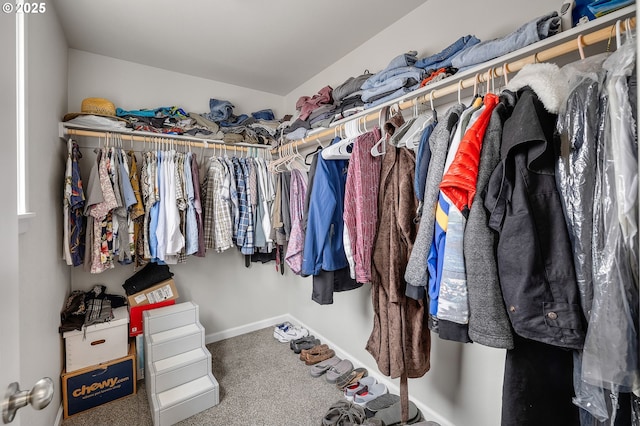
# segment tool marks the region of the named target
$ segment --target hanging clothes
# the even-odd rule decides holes
[[[512,114],[505,122],[502,137],[501,160],[489,179],[484,205],[489,213],[489,226],[498,233],[497,262],[502,292],[512,326],[516,335],[513,349],[507,351],[504,375],[502,425],[579,425],[578,409],[572,402],[573,390],[572,353],[566,349],[582,349],[585,332],[568,234],[555,181],[555,125],[561,100],[566,98],[564,82],[557,66],[549,64],[527,65],[509,84],[508,90],[512,91],[516,101]]]
[[[372,285],[372,301],[374,312],[373,329],[366,345],[366,350],[373,356],[381,373],[394,378],[401,378],[402,417],[406,420],[408,399],[407,378],[415,378],[423,376],[430,369],[430,333],[426,323],[426,299],[415,300],[405,296],[406,284],[404,277],[407,263],[417,231],[417,226],[413,219],[417,203],[413,190],[413,181],[415,165],[415,153],[405,148],[387,148],[381,168],[378,202],[379,226],[373,250]]]
[[[317,275],[321,269],[328,271],[334,271],[348,266],[343,245],[343,214],[344,192],[346,183],[347,167],[347,160],[326,160],[320,155],[315,173],[309,208],[308,220],[303,253],[302,274],[307,275]],[[337,143],[340,138],[335,138],[333,144]]]
[[[370,155],[371,149],[381,138],[380,128],[376,128],[370,132],[358,136],[354,143],[349,163],[345,186],[343,221],[349,236],[350,249],[354,259],[354,273],[350,275],[359,283],[371,283],[371,260],[373,244],[378,223],[378,191],[382,158]]]
[[[444,166],[449,146],[450,136],[456,125],[464,108],[463,104],[456,104],[449,109],[435,127],[429,141],[431,156],[425,183],[424,201],[417,235],[414,242],[406,268],[404,277],[407,283],[406,290],[407,296],[417,300],[421,300],[425,297],[428,282],[427,259],[433,238],[436,206],[438,200],[439,184],[444,170]]]
[[[85,205],[85,197],[79,165],[79,161],[82,157],[78,144],[70,138],[67,143],[68,151],[64,183],[63,215],[64,219],[63,253],[65,261],[67,265],[78,266],[83,263],[85,252],[85,223],[83,213]]]
[[[473,342],[491,347],[510,349],[514,346],[513,335],[500,286],[494,250],[496,243],[496,235],[488,226],[488,215],[483,203],[485,189],[491,174],[500,161],[500,147],[504,122],[510,116],[515,100],[508,92],[503,92],[492,114],[483,140],[477,176],[476,191],[469,213],[464,231],[463,245],[469,303],[469,318],[468,335]]]
[[[285,258],[285,262],[297,276],[301,274],[304,243],[303,217],[304,209],[304,202],[307,190],[307,178],[301,170],[293,169],[291,172],[291,177],[290,200],[291,232]]]

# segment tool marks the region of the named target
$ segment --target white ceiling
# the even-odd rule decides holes
[[[191,0],[180,2],[173,0],[109,0],[97,1],[55,0],[55,6],[70,48],[280,95],[285,95],[428,0],[320,0]]]

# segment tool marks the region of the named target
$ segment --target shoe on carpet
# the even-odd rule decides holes
[[[333,349],[326,349],[328,350],[324,350],[319,353],[315,354],[308,354],[305,360],[305,364],[308,365],[313,365],[331,358],[335,356],[335,353]]]
[[[307,357],[307,355],[312,354],[317,354],[325,350],[328,350],[329,348],[327,344],[319,344],[312,347],[313,348],[305,349],[301,350],[299,357],[301,361],[305,361]]]
[[[327,369],[325,378],[328,383],[335,384],[339,377],[352,371],[355,368],[350,360],[344,359]]]
[[[343,388],[343,393],[345,397],[348,401],[353,401],[354,395],[366,387],[371,386],[377,383],[377,380],[372,376],[365,376],[355,383],[351,384]]]
[[[401,402],[399,401],[388,407],[377,411],[373,418],[379,419],[387,426],[398,426],[402,424],[402,419]],[[407,424],[413,424],[420,421],[422,417],[421,413],[413,402],[409,400],[408,405],[408,420]]]
[[[274,329],[274,337],[281,342],[284,343],[304,337],[308,335],[308,331],[306,328],[295,326],[289,322],[287,322],[280,324],[276,325]]]
[[[302,350],[310,349],[317,345],[321,344],[320,340],[315,338],[314,336],[306,336],[304,337],[290,341],[290,347],[293,352],[297,354],[300,354]]]
[[[366,368],[357,368],[344,374],[336,379],[335,383],[337,388],[341,390],[350,385],[355,383],[364,377],[368,376],[368,372]]]
[[[376,412],[388,407],[400,401],[400,396],[395,394],[386,393],[365,404],[365,410],[367,413],[368,417],[372,417]]]
[[[368,402],[373,400],[384,394],[388,393],[387,386],[381,383],[377,383],[370,386],[365,387],[353,395],[353,402],[359,405],[364,406]]]
[[[335,356],[312,366],[310,369],[310,375],[313,377],[319,377],[327,372],[328,369],[342,361],[339,357]]]

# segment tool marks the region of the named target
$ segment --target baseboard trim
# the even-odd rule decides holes
[[[255,322],[214,333],[209,334],[205,336],[205,343],[208,344],[245,334],[278,324],[290,320],[291,315],[285,314],[282,315]]]
[[[61,403],[57,412],[56,418],[55,419],[54,426],[59,426],[62,424],[63,416],[63,404]]]

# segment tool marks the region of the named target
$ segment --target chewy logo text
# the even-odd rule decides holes
[[[113,378],[110,378],[101,382],[96,382],[88,386],[84,385],[80,388],[73,391],[72,394],[74,397],[78,397],[82,396],[87,395],[97,390],[105,388],[105,387],[109,388],[114,387],[118,380],[118,376]]]

